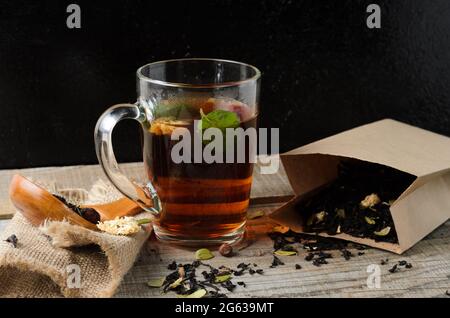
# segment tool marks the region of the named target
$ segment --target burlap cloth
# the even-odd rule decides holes
[[[48,222],[40,228],[32,226],[20,213],[16,213],[0,237],[0,297],[109,297],[113,296],[123,277],[132,266],[143,244],[149,236],[151,231],[151,226],[146,227],[134,236],[116,236],[105,233],[93,231],[64,222]],[[79,189],[60,190],[55,183],[43,185],[54,193],[60,193],[71,201],[79,203],[104,203],[116,199],[121,196],[110,184],[99,180],[90,191]],[[17,248],[5,241],[13,233],[19,238]],[[142,213],[135,218],[150,217],[146,214]]]

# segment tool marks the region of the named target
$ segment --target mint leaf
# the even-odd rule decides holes
[[[175,119],[184,118],[189,118],[193,116],[194,112],[193,108],[189,105],[185,104],[174,104],[170,105],[164,104],[158,104],[154,109],[154,118],[171,118]]]
[[[201,120],[200,122],[202,131],[212,127],[217,128],[225,132],[225,128],[236,128],[240,126],[240,121],[238,115],[234,112],[222,110],[215,110],[205,115],[201,108],[200,112],[201,116]]]

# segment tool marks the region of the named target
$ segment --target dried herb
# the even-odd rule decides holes
[[[174,261],[167,266],[167,267],[169,270],[173,270],[177,269],[178,266],[177,263]]]
[[[298,252],[294,251],[278,250],[273,253],[279,256],[290,256],[297,255],[297,253]]]
[[[344,259],[348,261],[348,259],[349,261],[351,257],[353,257],[352,253],[348,250],[346,249],[342,249],[344,250],[341,250],[342,255],[344,258]]]
[[[100,220],[100,215],[95,209],[91,208],[83,208],[79,206],[69,202],[63,197],[59,195],[55,194],[52,195],[64,204],[73,211],[79,215],[86,220],[94,224],[97,224]]]
[[[215,277],[215,283],[222,283],[227,281],[232,278],[230,274],[223,274],[225,275],[220,275]]]
[[[388,270],[390,273],[394,273],[398,271],[398,266],[396,263],[392,268]]]
[[[349,160],[341,162],[338,168],[338,177],[328,185],[311,197],[298,203],[296,208],[305,220],[305,231],[312,233],[326,233],[330,235],[345,233],[355,237],[370,238],[379,241],[394,243],[398,243],[397,235],[390,211],[390,205],[414,180],[414,176],[379,164],[369,163]]]
[[[164,285],[165,279],[164,277],[160,278],[153,279],[147,282],[147,284],[149,287],[158,288],[162,287]]]
[[[213,258],[214,258],[214,256],[211,252],[211,251],[205,248],[203,248],[196,251],[195,256],[197,260],[207,260]]]
[[[276,267],[280,265],[285,265],[284,262],[281,261],[278,257],[274,255],[273,258],[273,259],[272,263],[270,267],[272,268]]]
[[[12,244],[14,248],[17,248],[18,243],[18,239],[16,235],[14,234],[13,234],[9,236],[5,241]]]
[[[204,289],[199,289],[190,294],[186,295],[179,295],[176,297],[183,298],[203,298],[207,293],[208,292]]]

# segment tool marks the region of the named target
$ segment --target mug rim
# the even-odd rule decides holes
[[[237,86],[241,85],[245,83],[256,81],[261,77],[261,73],[259,69],[253,65],[242,62],[232,60],[212,58],[180,58],[178,59],[170,59],[152,62],[144,65],[138,68],[136,74],[139,80],[147,82],[154,84],[165,86],[185,88],[216,88]],[[142,71],[144,68],[155,65],[160,64],[171,62],[182,62],[184,61],[213,61],[226,63],[237,64],[247,67],[253,70],[256,73],[251,77],[237,81],[231,81],[220,83],[192,84],[191,83],[175,82],[153,79],[143,74]]]

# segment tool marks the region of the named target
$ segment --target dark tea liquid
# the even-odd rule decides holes
[[[244,227],[246,220],[246,212],[248,207],[251,187],[253,164],[249,162],[249,146],[248,139],[245,145],[246,158],[245,163],[224,163],[214,163],[194,163],[194,123],[192,119],[181,125],[190,131],[192,140],[191,163],[174,163],[171,157],[172,148],[178,141],[172,141],[169,133],[152,133],[150,129],[144,132],[144,160],[148,176],[155,187],[162,202],[163,209],[156,224],[156,234],[162,236],[188,240],[213,240],[217,238],[225,238],[234,234]],[[240,127],[246,129],[250,127],[256,128],[256,116],[240,123]]]

